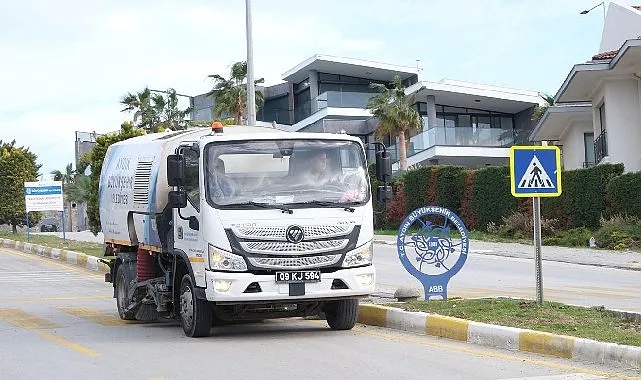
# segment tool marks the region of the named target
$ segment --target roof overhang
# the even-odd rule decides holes
[[[561,139],[570,124],[577,121],[592,121],[592,104],[577,104],[575,105],[553,106],[548,108],[529,136],[529,141],[557,141]]]
[[[514,114],[535,106],[544,104],[543,100],[536,91],[529,91],[457,81],[447,80],[443,80],[438,82],[419,82],[407,88],[405,93],[409,94],[416,93],[416,101],[426,101],[427,96],[434,95],[436,104],[467,108],[486,110]]]
[[[587,63],[578,64],[574,66],[566,78],[555,97],[555,103],[574,103],[591,102],[590,95],[598,85],[599,81],[608,75],[629,74],[635,73],[635,67],[639,67],[641,63],[641,40],[628,40],[623,45],[614,58],[609,61],[598,61]]]
[[[383,81],[392,81],[396,75],[400,76],[402,80],[408,79],[412,76],[416,76],[418,72],[416,68],[388,64],[343,57],[337,57],[325,55],[315,55],[282,74],[281,78],[287,82],[298,83],[306,79],[310,70],[327,73],[357,77]]]

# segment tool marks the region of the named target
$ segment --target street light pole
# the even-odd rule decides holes
[[[603,10],[603,17],[605,22],[606,16],[606,8],[604,2],[602,2],[587,10],[584,10],[579,13],[582,15],[584,15],[588,13],[596,8],[600,6],[602,6]]]
[[[246,6],[246,15],[247,61],[247,106],[248,116],[247,125],[254,126],[256,122],[255,86],[254,81],[253,56],[252,22],[251,9],[251,0],[245,0]]]

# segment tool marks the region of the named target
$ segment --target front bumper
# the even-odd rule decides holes
[[[245,302],[307,300],[312,300],[326,298],[337,298],[361,296],[367,296],[375,291],[376,273],[373,265],[362,267],[341,269],[331,273],[321,273],[321,282],[305,283],[305,294],[301,296],[289,296],[289,284],[280,284],[275,282],[275,275],[256,275],[249,273],[233,273],[205,271],[205,278],[206,284],[205,293],[207,300],[217,302]],[[231,281],[231,285],[226,292],[219,292],[215,290],[214,285],[217,280]],[[261,292],[245,293],[246,290],[251,283],[259,283]],[[347,289],[332,289],[332,285],[335,279],[341,280],[346,285]],[[362,281],[363,275],[371,275],[371,284],[363,285]]]

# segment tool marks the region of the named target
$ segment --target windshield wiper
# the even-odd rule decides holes
[[[226,205],[226,207],[231,207],[248,206],[252,206],[269,209],[278,209],[282,211],[284,213],[292,214],[293,210],[289,208],[279,205],[273,204],[248,201],[248,202],[229,204],[231,205]]]
[[[356,202],[353,202],[341,203],[325,201],[310,201],[306,202],[302,202],[299,204],[306,205],[313,205],[321,207],[333,207],[342,208],[346,211],[353,212],[356,210],[350,205],[356,205],[360,203]]]

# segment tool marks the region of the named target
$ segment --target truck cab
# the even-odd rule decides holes
[[[373,263],[373,220],[372,197],[364,147],[360,139],[344,134],[286,132],[271,128],[214,125],[213,130],[201,129],[136,137],[110,146],[103,167],[100,195],[100,211],[107,251],[112,257],[107,281],[114,283],[114,295],[121,318],[145,320],[160,318],[178,318],[187,337],[207,336],[213,324],[246,320],[323,315],[332,329],[351,329],[356,322],[359,298],[369,295],[375,290],[376,273]]]

